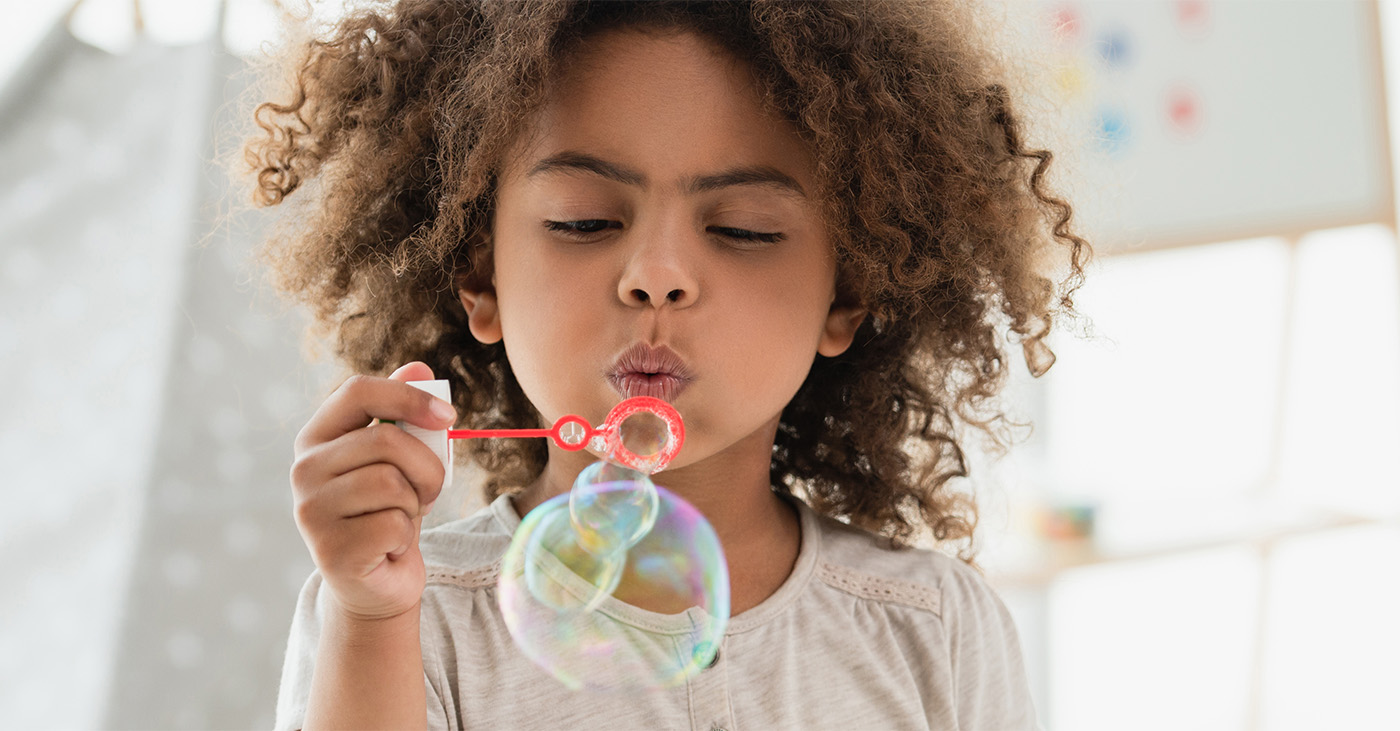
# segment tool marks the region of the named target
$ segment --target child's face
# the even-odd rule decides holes
[[[596,423],[625,396],[660,395],[673,403],[686,421],[686,444],[673,469],[745,446],[761,450],[765,466],[779,416],[805,378],[817,353],[834,356],[847,349],[863,314],[855,309],[834,307],[836,268],[831,244],[821,222],[812,157],[791,126],[762,110],[745,67],[695,36],[616,31],[591,39],[573,62],[534,131],[523,139],[501,173],[493,228],[494,292],[462,292],[476,338],[488,343],[503,339],[512,368],[525,392],[548,421],[573,412]],[[639,345],[670,349],[684,365],[619,363],[626,352]],[[638,371],[671,371],[651,377]]]

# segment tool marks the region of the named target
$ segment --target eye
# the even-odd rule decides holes
[[[764,233],[735,228],[714,226],[709,228],[708,230],[730,238],[746,241],[766,243],[775,243],[784,239],[785,235],[781,233]]]
[[[545,225],[548,230],[560,233],[567,237],[579,239],[584,239],[610,228],[621,228],[621,222],[600,219],[589,219],[574,221],[545,221]]]

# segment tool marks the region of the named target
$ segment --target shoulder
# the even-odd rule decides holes
[[[813,512],[811,516],[819,530],[822,546],[821,557],[816,568],[817,578],[830,587],[865,599],[920,609],[942,617],[971,611],[986,612],[999,603],[994,592],[981,574],[961,560],[935,550],[896,546],[888,539]]]
[[[1013,619],[992,587],[977,570],[956,558],[934,550],[895,547],[888,540],[812,512],[822,544],[815,576],[827,587],[865,601],[867,607],[851,616],[874,615],[880,620],[869,625],[894,638],[893,651],[903,656],[906,664],[929,690],[925,700],[951,696],[950,707],[956,709],[957,728],[1037,728],[1018,637]]]
[[[446,523],[424,531],[420,538],[420,547],[427,572],[427,585],[455,586],[468,589],[488,588],[494,586],[501,558],[510,544],[514,528],[510,523],[514,517],[508,498],[503,496],[473,515]]]

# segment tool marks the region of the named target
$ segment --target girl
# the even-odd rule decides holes
[[[247,143],[264,206],[306,199],[299,226],[269,249],[281,285],[309,303],[354,375],[332,394],[298,435],[292,477],[297,523],[318,566],[297,606],[279,699],[277,727],[510,728],[1022,728],[1035,726],[1015,630],[1003,605],[969,564],[975,505],[950,484],[967,473],[958,439],[960,422],[997,435],[994,400],[1007,374],[1001,332],[1015,333],[1036,376],[1053,360],[1042,342],[1055,317],[1070,313],[1088,247],[1066,227],[1072,209],[1044,189],[1049,152],[1027,149],[1000,69],[962,3],[514,3],[405,0],[353,14],[289,59],[295,80],[290,101],[258,108],[265,136]],[[513,648],[496,604],[496,571],[514,529],[529,509],[566,490],[593,456],[528,439],[467,442],[494,502],[479,514],[419,534],[445,473],[429,448],[385,420],[404,420],[427,429],[540,427],[570,412],[596,423],[621,399],[644,393],[668,399],[686,419],[686,446],[656,481],[695,505],[712,523],[727,556],[734,614],[713,664],[676,689],[622,696],[568,691]],[[437,377],[452,381],[451,406],[403,383]],[[1057,250],[1067,251],[1071,273],[1057,290],[1041,266]],[[905,547],[925,533],[963,557]]]

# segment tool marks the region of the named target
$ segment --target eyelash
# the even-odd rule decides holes
[[[569,237],[583,239],[599,233],[608,228],[621,228],[616,222],[600,219],[589,219],[576,221],[546,221],[546,226],[549,230],[561,233]],[[781,233],[765,233],[730,227],[711,227],[707,229],[727,237],[740,240],[764,243],[775,243],[785,239],[785,235]],[[590,224],[604,224],[601,228],[590,230],[581,230],[581,227]]]

